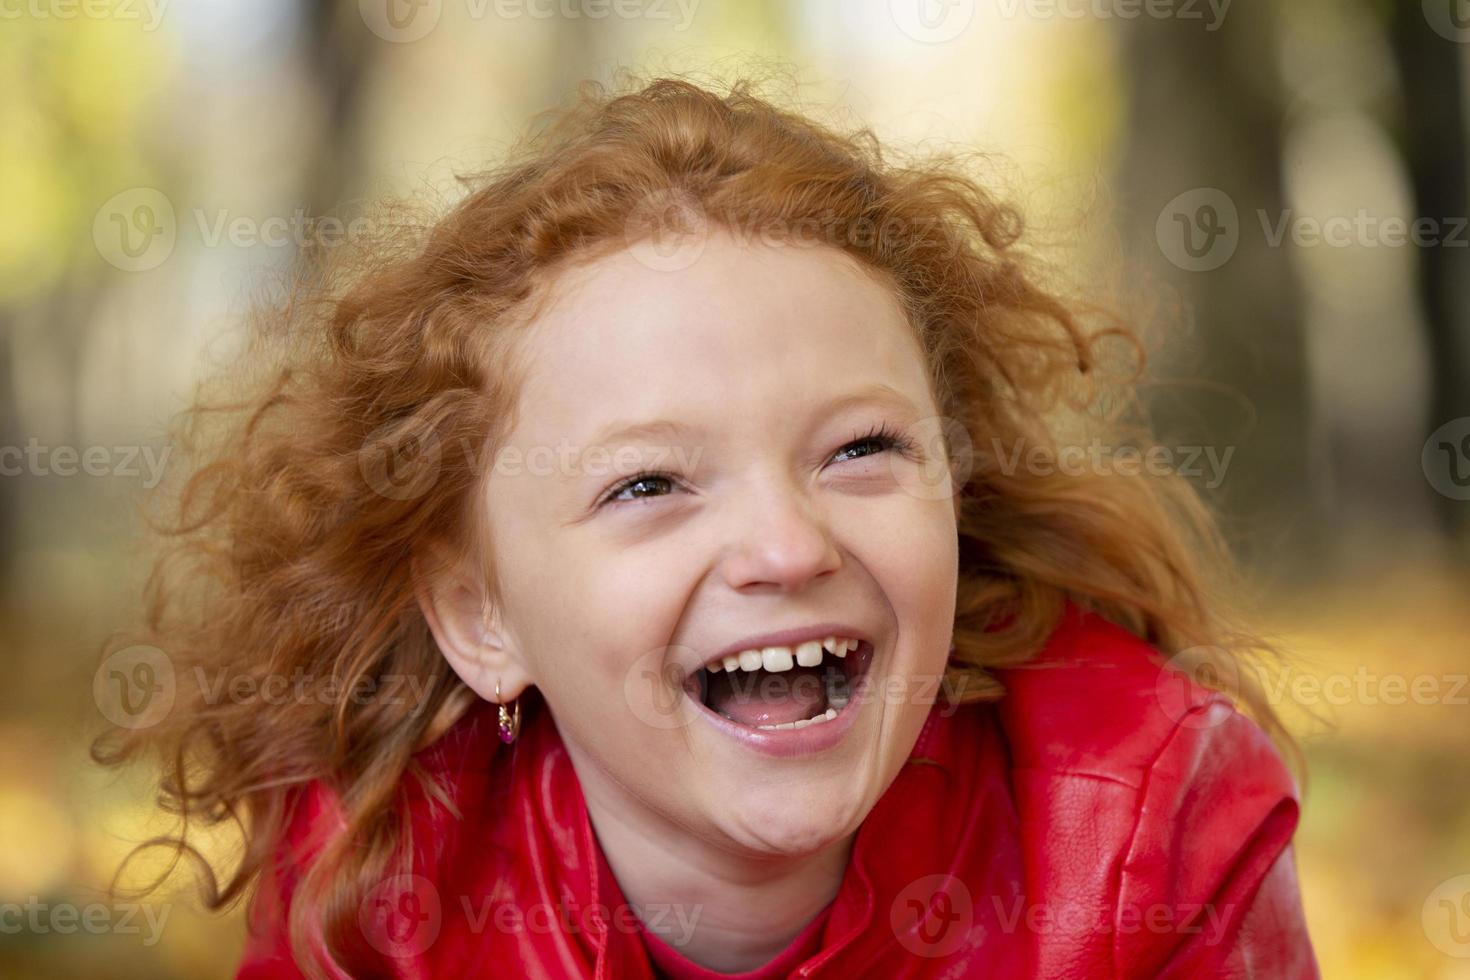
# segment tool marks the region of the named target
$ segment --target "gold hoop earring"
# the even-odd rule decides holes
[[[498,708],[499,735],[502,742],[508,744],[513,743],[519,733],[521,721],[521,708],[518,698],[513,699],[513,714],[500,700],[500,682],[497,678],[495,693],[495,697]]]

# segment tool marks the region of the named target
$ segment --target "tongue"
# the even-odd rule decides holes
[[[762,670],[750,671],[722,671],[709,675],[707,705],[741,724],[750,726],[784,724],[811,718],[827,709],[827,699],[822,668],[795,667],[787,671],[772,673]]]

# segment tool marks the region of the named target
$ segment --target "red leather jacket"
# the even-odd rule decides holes
[[[1043,652],[1025,666],[997,672],[1008,693],[995,704],[934,707],[906,765],[863,823],[823,934],[821,951],[793,972],[792,977],[1301,978],[1319,976],[1303,919],[1290,841],[1299,817],[1295,786],[1265,734],[1221,696],[1161,670],[1158,653],[1126,631],[1072,606]],[[577,778],[549,716],[537,705],[513,747],[501,747],[489,703],[480,705],[419,757],[426,769],[445,785],[462,818],[413,790],[409,804],[415,839],[413,873],[386,881],[364,901],[359,924],[366,946],[383,955],[380,975],[407,978],[481,976],[652,978],[652,970],[630,910],[599,908],[598,851]],[[285,871],[265,878],[251,908],[252,933],[237,977],[300,977],[285,941],[284,923],[294,875]],[[331,806],[315,787],[299,813],[288,849],[300,853],[313,831],[331,827]]]

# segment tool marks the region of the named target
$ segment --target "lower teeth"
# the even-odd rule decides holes
[[[826,722],[835,718],[841,706],[830,708],[824,713],[811,718],[794,722],[771,725],[758,725],[753,727],[765,730],[778,730],[795,729]]]

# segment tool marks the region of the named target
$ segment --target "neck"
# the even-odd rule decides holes
[[[716,847],[627,798],[626,791],[590,766],[578,766],[578,774],[595,834],[622,893],[651,931],[698,965],[720,972],[735,973],[756,969],[776,957],[835,897],[846,869],[854,834],[813,853],[797,857],[752,856]]]

